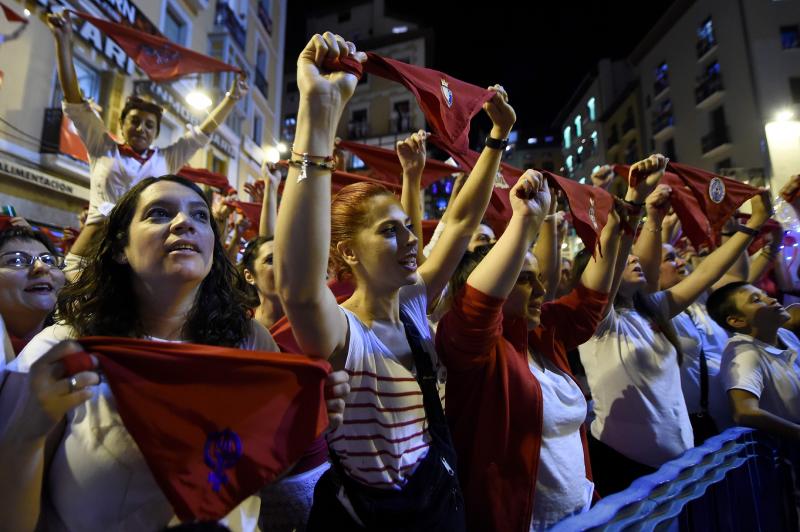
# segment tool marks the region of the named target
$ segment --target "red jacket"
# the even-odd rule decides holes
[[[459,476],[465,499],[469,529],[479,531],[527,532],[530,527],[538,468],[543,416],[541,387],[529,369],[527,352],[529,343],[534,350],[549,358],[562,370],[570,374],[566,352],[589,340],[600,321],[608,296],[579,285],[568,295],[542,306],[540,327],[528,333],[526,321],[521,318],[503,319],[502,308],[504,300],[488,296],[468,285],[456,298],[451,309],[439,323],[436,339],[437,351],[448,370],[446,412],[458,458]],[[587,476],[591,480],[591,473],[585,431],[581,428]]]

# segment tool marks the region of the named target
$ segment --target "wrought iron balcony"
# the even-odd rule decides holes
[[[255,69],[254,82],[255,86],[257,87],[264,97],[265,99],[269,100],[268,91],[269,87],[269,83],[261,72]]]
[[[246,47],[246,36],[247,32],[246,27],[235,13],[226,2],[218,2],[216,6],[216,12],[214,21],[215,25],[226,29],[233,39],[243,51]]]

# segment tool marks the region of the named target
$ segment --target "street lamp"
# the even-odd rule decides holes
[[[265,156],[265,160],[269,163],[277,163],[280,159],[280,153],[278,148],[271,146],[267,146],[264,150]]]
[[[776,113],[775,117],[775,121],[780,122],[786,122],[791,121],[794,117],[794,112],[790,109],[785,109]]]
[[[186,95],[185,99],[188,104],[193,107],[199,110],[206,110],[212,105],[212,101],[205,93],[198,89],[195,89]]]
[[[765,124],[765,130],[772,170],[771,187],[774,191],[780,190],[790,176],[796,174],[800,165],[800,124],[791,108],[784,108],[774,114],[774,120]]]
[[[277,149],[280,154],[283,154],[288,152],[288,146],[283,142],[279,142],[277,145]]]

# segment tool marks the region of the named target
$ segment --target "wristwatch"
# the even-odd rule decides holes
[[[506,148],[509,142],[509,138],[503,139],[496,139],[488,135],[485,139],[485,146],[492,149],[502,150]]]

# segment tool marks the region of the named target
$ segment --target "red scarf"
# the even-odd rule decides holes
[[[127,144],[119,144],[118,149],[121,156],[134,158],[136,160],[141,164],[143,164],[148,161],[153,154],[155,150],[149,149],[145,150],[141,155],[134,150]]]
[[[299,459],[328,424],[324,392],[325,380],[330,368],[327,362],[294,354],[258,352],[193,344],[158,342],[124,338],[91,337],[78,340],[86,350],[95,354],[112,390],[119,414],[142,453],[156,480],[181,520],[216,520],[225,516],[244,500],[277,478]],[[92,366],[85,353],[68,356],[67,374]]]

